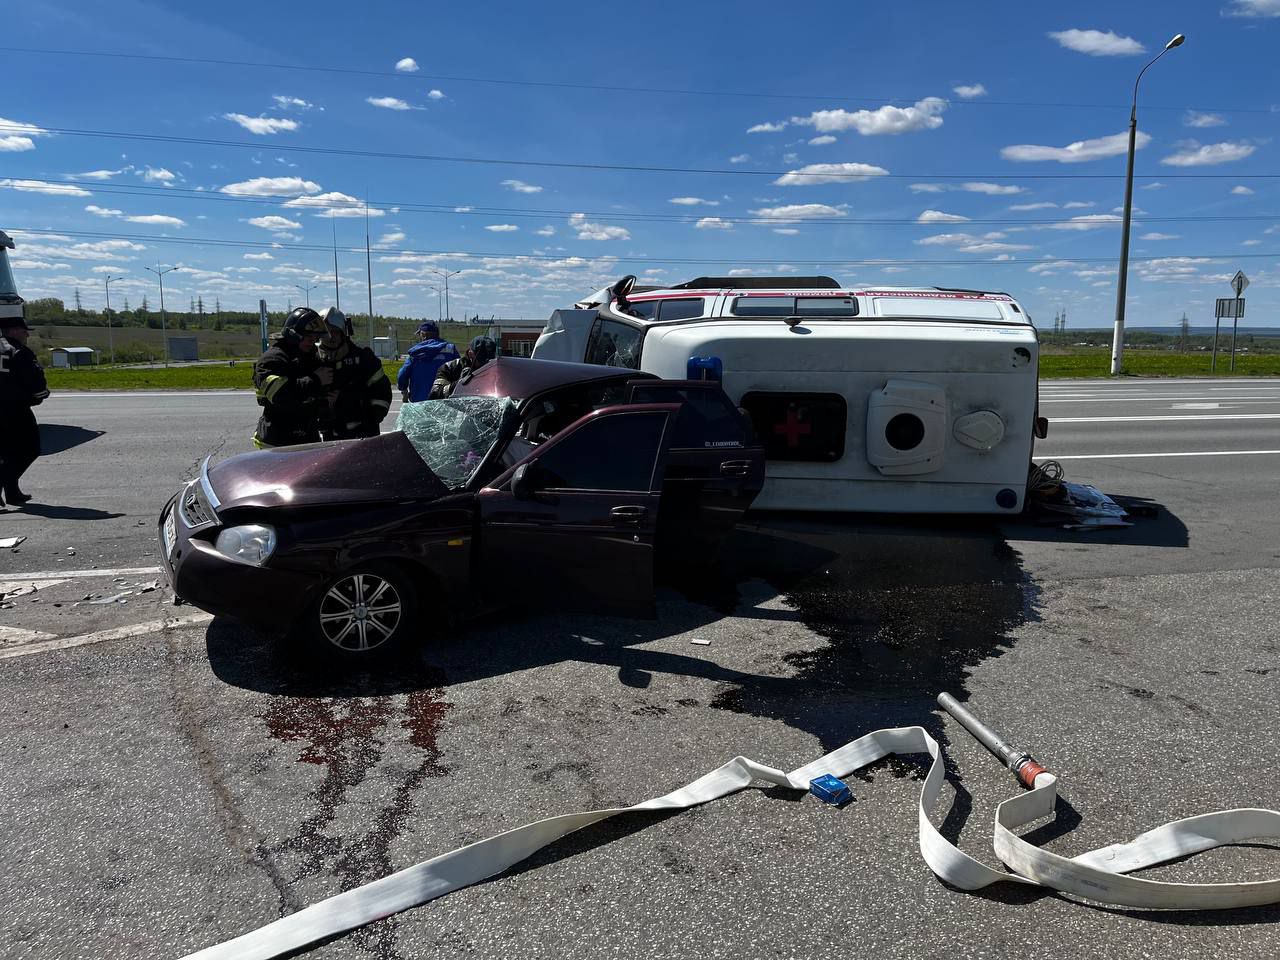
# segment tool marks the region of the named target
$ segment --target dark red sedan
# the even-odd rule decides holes
[[[439,610],[480,612],[507,604],[551,601],[558,607],[643,616],[652,610],[655,557],[670,549],[683,553],[710,548],[732,528],[763,486],[764,456],[746,420],[715,381],[664,381],[624,368],[500,357],[463,382],[449,399],[403,405],[396,431],[374,438],[259,451],[209,465],[165,506],[158,525],[166,570],[177,597],[198,607],[273,632],[301,631],[327,653],[366,658],[436,635],[446,627]]]

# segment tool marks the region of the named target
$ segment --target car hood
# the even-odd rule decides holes
[[[428,469],[403,433],[397,431],[372,438],[276,448],[235,456],[208,469],[208,480],[218,501],[218,511],[242,507],[290,507],[374,503],[413,499],[435,499],[450,493],[443,483]]]

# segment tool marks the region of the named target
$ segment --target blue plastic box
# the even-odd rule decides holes
[[[852,794],[850,788],[841,780],[829,774],[825,774],[811,780],[809,790],[813,795],[823,802],[834,805],[841,805],[852,800]]]

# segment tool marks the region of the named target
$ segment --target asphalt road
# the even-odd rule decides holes
[[[180,956],[369,879],[540,816],[643,799],[687,782],[739,752],[788,769],[877,727],[920,722],[940,736],[950,757],[958,801],[943,830],[988,862],[993,806],[1017,788],[993,760],[931,709],[934,693],[946,688],[1061,774],[1064,804],[1034,838],[1067,855],[1126,838],[1170,819],[1231,806],[1280,807],[1273,771],[1278,682],[1280,381],[1045,382],[1041,409],[1054,423],[1036,455],[1060,458],[1070,477],[1161,506],[1131,529],[1079,535],[1022,522],[822,516],[756,517],[740,529],[721,564],[694,590],[662,590],[656,621],[509,614],[427,642],[420,662],[390,676],[333,676],[224,620],[147,631],[175,610],[153,589],[157,508],[207,453],[247,450],[255,407],[247,394],[61,395],[40,408],[49,454],[28,475],[40,505],[0,516],[0,537],[27,536],[18,551],[0,550],[0,593],[33,579],[39,588],[0,610],[0,863],[0,958]],[[925,765],[915,757],[881,763],[853,785],[857,801],[840,811],[775,791],[750,791],[694,812],[575,835],[507,874],[316,949],[314,957],[809,956],[836,951],[866,956],[1267,956],[1280,908],[1174,915],[1100,909],[1010,887],[975,896],[940,885],[918,857],[913,806]],[[1264,846],[1225,850],[1152,872],[1162,878],[1240,880],[1280,875],[1280,850]]]

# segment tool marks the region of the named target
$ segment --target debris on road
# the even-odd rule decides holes
[[[711,645],[711,640],[709,639],[696,637],[690,639],[690,643],[694,645]]]
[[[1064,470],[1058,461],[1049,460],[1041,464],[1033,464],[1028,483],[1028,510],[1043,523],[1063,523],[1063,528],[1070,530],[1089,530],[1132,526],[1127,509],[1092,485],[1072,482],[1064,479]]]
[[[14,549],[27,539],[25,536],[17,536],[15,537],[0,538],[0,549]]]

